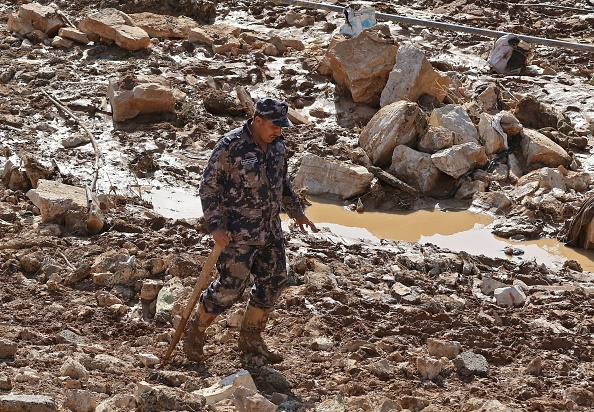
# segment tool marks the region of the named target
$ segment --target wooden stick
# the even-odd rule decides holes
[[[248,91],[242,86],[239,85],[235,88],[238,98],[249,116],[253,116],[255,109],[255,105]]]
[[[68,114],[80,127],[82,127],[89,137],[92,143],[95,153],[94,177],[93,181],[91,185],[91,190],[95,191],[96,187],[96,183],[98,178],[99,160],[101,153],[97,144],[97,142],[94,136],[82,121],[73,113],[56,99],[49,95],[45,90],[41,90],[44,95],[55,105],[61,110]]]
[[[210,278],[210,274],[219,257],[219,256],[223,249],[219,244],[216,243],[205,263],[199,276],[193,292],[183,313],[182,312],[182,317],[179,323],[165,355],[163,357],[163,362],[167,361],[171,355],[181,336],[185,329],[185,327],[190,316],[204,289],[205,289]]]

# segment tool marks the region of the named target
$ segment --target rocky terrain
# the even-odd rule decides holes
[[[286,357],[279,365],[266,365],[262,359],[242,357],[235,347],[244,301],[237,304],[209,329],[204,364],[186,361],[179,344],[169,364],[161,361],[212,244],[199,219],[167,218],[157,213],[143,192],[177,188],[195,195],[207,157],[218,137],[246,120],[249,109],[237,94],[241,85],[253,98],[272,95],[290,102],[296,125],[285,130],[292,176],[304,172],[304,154],[371,169],[371,155],[358,142],[374,123],[380,105],[358,101],[350,88],[335,81],[326,53],[344,20],[340,13],[264,2],[58,1],[51,3],[73,27],[97,11],[115,8],[129,15],[145,12],[174,17],[186,16],[216,41],[214,24],[225,23],[244,33],[240,38],[210,43],[203,37],[151,35],[149,44],[135,50],[98,38],[88,43],[56,43],[38,30],[25,35],[9,31],[9,16],[30,2],[9,0],[0,5],[0,135],[2,183],[0,193],[0,411],[382,411],[586,411],[594,409],[594,275],[570,260],[561,267],[549,267],[530,261],[488,258],[402,241],[354,242],[326,232],[303,234],[289,225],[286,234],[291,281],[270,321],[265,339]],[[417,46],[435,69],[451,80],[440,99],[418,99],[418,124],[426,128],[431,111],[449,104],[464,105],[477,129],[483,112],[493,116],[502,109],[514,114],[527,136],[537,130],[564,151],[514,169],[511,157],[529,149],[510,146],[504,159],[492,153],[459,178],[447,177],[429,194],[394,168],[382,167],[401,177],[393,186],[375,177],[367,192],[349,198],[345,204],[354,210],[359,198],[364,209],[409,210],[464,189],[466,205],[497,215],[496,234],[517,239],[564,235],[582,204],[593,196],[592,121],[594,102],[594,53],[565,47],[534,46],[532,60],[521,77],[491,74],[486,61],[495,39],[392,22],[387,25],[396,44]],[[594,15],[574,9],[594,9],[592,1],[558,2],[563,8],[521,5],[513,2],[459,0],[376,3],[375,11],[592,45]],[[124,91],[142,75],[161,76],[174,88],[172,110],[115,121],[107,90],[115,77]],[[101,227],[96,233],[80,223],[84,216],[77,212],[61,222],[41,221],[47,211],[28,192],[44,180],[94,192],[92,200],[100,209]],[[237,373],[235,384],[217,383]]]

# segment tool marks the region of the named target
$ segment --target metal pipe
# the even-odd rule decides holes
[[[452,24],[431,21],[395,15],[380,13],[375,13],[376,20],[384,20],[407,24],[424,26],[443,30],[447,30],[467,33],[490,37],[494,37],[498,38],[511,33],[506,32],[484,29]],[[594,45],[582,44],[544,38],[515,34],[521,39],[529,43],[538,44],[555,47],[560,47],[590,52],[594,52]],[[338,12],[343,13],[345,7],[299,0],[274,0],[275,3],[280,3],[304,7]]]
[[[563,6],[548,4],[534,4],[520,3],[513,6],[515,6],[541,7],[544,8],[554,8],[564,10],[573,11],[581,13],[594,13],[594,9],[584,9],[573,7]]]

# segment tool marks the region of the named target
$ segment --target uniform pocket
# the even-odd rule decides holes
[[[255,165],[250,165],[241,169],[240,172],[241,179],[245,187],[250,188],[258,188],[262,187],[261,173],[260,168],[258,164],[253,164]]]

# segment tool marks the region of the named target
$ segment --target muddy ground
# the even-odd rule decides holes
[[[240,112],[232,116],[223,91],[212,91],[209,75],[221,90],[257,79],[253,91],[283,97],[299,110],[347,100],[328,78],[301,68],[302,61],[321,53],[326,44],[287,56],[301,69],[281,71],[277,58],[250,55],[224,56],[181,40],[162,40],[148,51],[126,52],[113,45],[79,46],[66,50],[39,45],[27,46],[6,30],[7,15],[26,1],[6,1],[0,7],[0,75],[9,80],[0,82],[0,146],[6,159],[18,160],[27,153],[54,171],[52,177],[70,185],[89,185],[95,156],[90,145],[67,149],[59,144],[62,137],[82,132],[78,126],[42,94],[43,88],[71,108],[92,129],[105,156],[97,190],[111,199],[106,231],[94,236],[54,235],[39,229],[40,218],[25,193],[0,186],[0,337],[18,347],[15,354],[0,360],[1,393],[49,395],[62,411],[70,389],[89,390],[98,402],[134,392],[138,383],[163,384],[187,392],[208,386],[244,368],[250,371],[260,393],[279,402],[279,410],[360,411],[422,410],[429,411],[525,411],[594,410],[593,275],[570,263],[563,268],[442,251],[432,246],[382,240],[381,244],[345,242],[327,233],[304,235],[290,227],[286,234],[292,278],[267,329],[267,341],[285,355],[283,363],[265,366],[260,359],[244,359],[235,348],[237,327],[225,327],[244,305],[240,302],[210,329],[206,350],[209,358],[202,364],[189,363],[178,348],[170,364],[145,367],[137,354],[150,353],[162,357],[173,332],[171,319],[141,312],[140,292],[143,281],[113,288],[94,284],[90,269],[98,255],[120,249],[136,257],[134,265],[153,274],[148,278],[170,282],[173,276],[155,268],[156,262],[182,259],[187,269],[177,271],[186,291],[190,291],[213,243],[196,220],[160,218],[141,195],[142,185],[178,188],[195,194],[209,150],[220,135],[246,120]],[[430,1],[377,3],[377,11],[423,18],[435,13],[441,21],[592,44],[594,19],[567,10],[520,6],[508,2],[460,0],[449,2]],[[544,88],[536,76],[499,78],[509,91],[533,95],[565,111],[569,105],[573,119],[583,127],[593,94],[583,87],[594,75],[594,54],[539,45],[534,56],[538,65],[554,67],[558,88]],[[188,98],[173,115],[151,116],[113,125],[106,99],[107,78],[126,71],[165,74]],[[437,68],[465,73],[483,69],[472,64],[486,57],[494,39],[464,34],[401,26],[397,40],[419,44]],[[362,126],[342,115],[318,116],[312,126],[296,126],[285,131],[293,167],[305,151],[346,159],[348,149],[335,144],[340,136],[355,140]],[[445,359],[438,377],[422,380],[416,363],[428,356],[427,339],[460,342],[461,350],[483,356],[489,367],[469,373]],[[251,24],[263,31],[279,27],[287,6],[256,2],[219,2],[217,18]],[[521,281],[529,298],[519,309],[502,307],[480,292],[481,279],[496,275],[508,283]],[[54,2],[75,21],[98,8],[118,6],[117,2],[83,2]],[[315,45],[315,36],[327,36],[328,12],[307,10],[316,20],[315,29],[302,29],[303,40]],[[69,356],[80,361],[90,374],[83,379],[66,379],[59,371]],[[120,306],[99,306],[97,297],[104,292],[119,299]],[[92,360],[104,353],[122,360],[108,366]],[[559,2],[570,7],[594,8],[592,2]],[[589,159],[593,135],[585,133],[590,144],[577,155]],[[231,401],[209,408],[213,410],[236,410]],[[414,200],[391,203],[391,207],[409,208]],[[214,58],[206,66],[199,61],[204,54]],[[215,113],[216,102],[225,107],[226,114]],[[134,404],[105,410],[135,410]],[[557,221],[551,233],[556,234],[564,222]],[[448,57],[451,48],[465,52]],[[403,195],[386,191],[384,197]],[[283,81],[291,87],[277,87]]]

